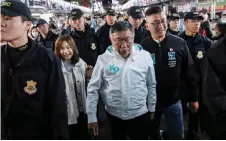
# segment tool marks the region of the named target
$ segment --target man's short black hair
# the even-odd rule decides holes
[[[110,30],[110,34],[117,32],[125,31],[129,31],[128,30],[132,32],[134,32],[134,29],[132,25],[127,21],[119,21],[117,22],[113,25],[111,26]]]
[[[146,16],[151,16],[149,15],[157,14],[163,12],[162,8],[160,6],[156,5],[153,5],[155,6],[151,6],[145,13]]]

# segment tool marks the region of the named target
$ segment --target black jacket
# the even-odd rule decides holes
[[[203,94],[202,92],[203,103],[207,109],[202,118],[204,122],[206,132],[211,138],[212,139],[226,139],[225,132],[226,134],[226,79],[226,38],[222,38],[222,39],[213,44],[207,53],[205,59],[204,57],[203,66],[203,71],[202,82]]]
[[[148,31],[143,27],[141,26],[137,29],[135,29],[135,34],[134,43],[137,43],[138,44],[150,35],[149,34]]]
[[[80,35],[78,31],[75,30],[70,33],[70,35],[75,41],[77,48],[78,49],[80,58],[81,58],[89,65],[95,66],[95,64],[97,60],[98,55],[102,54],[101,53],[99,42],[98,38],[93,29],[87,26],[85,28],[85,33],[82,35]]]
[[[180,37],[186,41],[188,47],[192,57],[195,64],[196,70],[201,77],[202,66],[203,56],[204,58],[205,54],[209,48],[210,48],[211,44],[212,41],[208,39],[209,38],[203,36],[199,34],[198,34],[194,37],[190,37],[186,36],[185,32],[184,32],[179,35],[179,37]]]
[[[172,29],[168,28],[167,31],[169,33],[176,36],[179,36],[180,32],[181,31],[173,31]]]
[[[59,60],[55,56],[54,54],[30,39],[29,40],[29,50],[25,54],[20,62],[15,66],[11,67],[9,62],[8,49],[7,44],[1,48],[1,94],[2,130],[2,139],[15,139],[24,140],[28,139],[31,140],[38,139],[36,140],[45,139],[68,139],[68,122],[66,100],[66,96],[64,80]]]
[[[44,39],[40,34],[39,36],[36,40],[36,41],[45,47],[50,50],[55,51],[55,42],[59,36],[51,31],[49,31],[46,38]]]
[[[190,101],[197,101],[198,93],[197,79],[197,75],[194,67],[194,63],[189,52],[186,42],[180,38],[170,34],[166,34],[166,38],[160,43],[155,42],[151,37],[146,38],[141,44],[144,49],[148,51],[151,55],[154,63],[155,65],[155,69],[157,84],[157,91],[158,103],[159,103],[164,106],[169,106],[179,101],[178,95],[180,86],[180,82],[182,78],[183,79],[185,80],[189,88],[190,93],[189,98]]]
[[[110,26],[106,23],[98,29],[97,32],[98,37],[100,41],[100,47],[103,52],[101,53],[104,53],[106,51],[107,47],[111,45],[112,44],[110,40],[110,36],[109,34],[111,26]]]
[[[225,119],[226,117],[226,39],[224,38],[213,44],[209,51],[208,51],[205,60],[204,58],[203,69],[203,97],[205,105],[207,106],[209,111],[213,116],[217,116],[223,112],[225,113]]]
[[[62,30],[60,34],[61,35],[67,35],[71,33],[72,31],[72,29],[69,25],[69,27],[65,29],[66,28],[62,29]]]
[[[223,33],[219,34],[219,35],[212,38],[213,41],[216,41],[222,39],[224,36],[224,34]]]

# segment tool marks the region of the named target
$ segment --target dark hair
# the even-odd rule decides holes
[[[58,37],[55,43],[55,53],[62,61],[63,59],[60,53],[61,48],[63,40],[64,41],[65,41],[69,44],[73,51],[73,55],[71,59],[71,63],[74,64],[76,64],[79,60],[79,53],[76,46],[75,42],[71,36],[67,35],[62,35]]]
[[[220,15],[223,13],[219,12],[214,15],[217,15],[219,16],[219,18],[223,17]]]
[[[208,14],[208,10],[207,9],[203,9],[198,13]]]
[[[163,12],[162,8],[160,6],[156,5],[153,5],[155,6],[151,6],[145,13],[146,16],[151,16],[149,15],[157,14]]]
[[[32,33],[33,30],[36,29],[36,26],[32,26],[29,30],[30,33],[33,38],[35,38]]]
[[[225,34],[226,34],[226,24],[223,24],[220,22],[219,21],[216,25],[218,28],[220,32],[220,33]]]
[[[113,25],[111,26],[110,30],[110,34],[117,32],[124,31],[130,30],[128,31],[134,32],[134,29],[132,25],[127,21],[119,21],[117,22]]]

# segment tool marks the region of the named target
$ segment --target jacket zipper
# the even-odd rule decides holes
[[[159,50],[160,60],[160,62],[162,58],[161,49],[161,44],[159,42]]]

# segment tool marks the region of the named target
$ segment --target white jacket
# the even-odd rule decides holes
[[[116,52],[112,46],[108,47],[105,53],[99,56],[96,64],[90,81],[87,89],[86,110],[88,117],[88,122],[90,123],[97,122],[97,118],[96,116],[98,99],[100,94],[102,98],[105,105],[106,111],[112,115],[124,120],[132,119],[146,113],[147,111],[153,112],[155,111],[156,101],[156,84],[154,68],[153,63],[151,56],[147,51],[143,50],[141,46],[137,44],[134,44],[131,55],[126,60],[120,56],[118,52]]]
[[[69,90],[74,89],[69,87],[69,83],[67,77],[67,73],[68,73],[64,66],[63,61],[62,64],[62,69],[64,77],[66,89],[67,98],[68,122],[69,125],[73,124],[77,124],[77,119],[79,116],[79,110],[76,95],[75,90],[77,90],[77,93],[81,95],[82,97],[82,101],[83,105],[85,106],[86,97],[86,93],[85,88],[86,90],[85,83],[85,76],[86,64],[80,57],[79,62],[77,62],[73,68],[73,75],[75,76],[76,82],[76,89],[71,91]],[[84,109],[86,108],[84,106]]]

